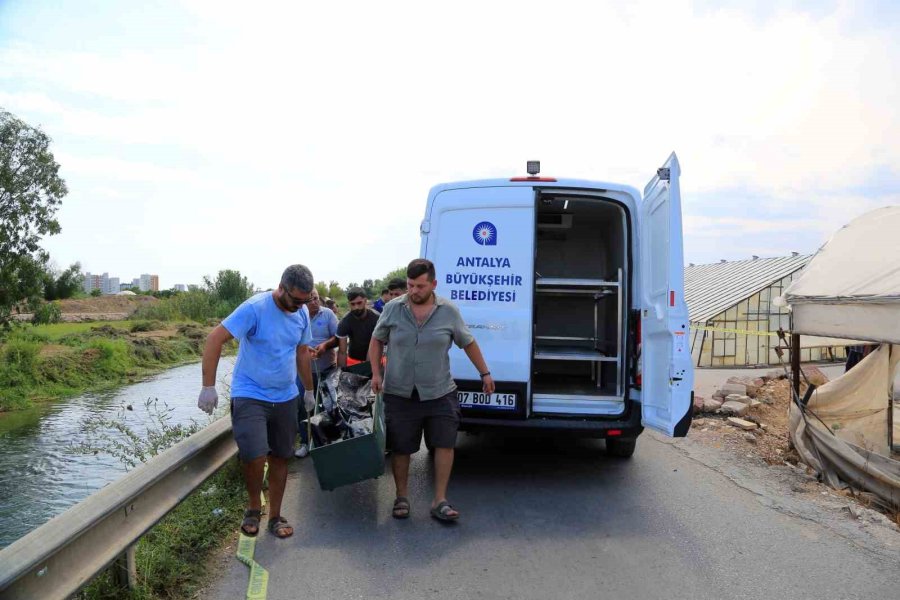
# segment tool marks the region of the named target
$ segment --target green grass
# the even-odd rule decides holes
[[[159,322],[134,320],[102,323],[66,323],[16,327],[0,341],[0,412],[28,408],[36,402],[52,400],[88,391],[99,391],[134,382],[166,368],[199,359],[208,329],[195,323],[169,323],[165,325]],[[160,329],[166,326],[175,328],[178,333],[173,337],[150,337],[139,333]]]
[[[77,597],[83,600],[110,600],[114,599],[151,600],[194,597],[210,576],[208,569],[210,555],[221,547],[224,541],[235,536],[245,503],[245,492],[238,462],[235,458],[191,495],[138,542],[135,557],[139,584],[135,590],[127,591],[117,588],[110,573],[106,571],[85,588]]]
[[[57,341],[71,334],[79,334],[88,332],[99,327],[109,326],[126,331],[135,331],[134,326],[139,326],[144,323],[153,323],[153,321],[135,320],[125,320],[121,321],[86,322],[80,323],[61,323],[30,326],[29,329],[34,335],[52,342]],[[162,329],[166,324],[158,323],[156,329]],[[147,331],[152,329],[139,329],[142,331]]]

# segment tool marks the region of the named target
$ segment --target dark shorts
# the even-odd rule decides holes
[[[390,394],[384,394],[385,417],[387,432],[387,447],[396,454],[407,455],[417,453],[424,433],[426,445],[431,448],[454,448],[460,421],[460,410],[456,390],[435,400],[421,401],[415,394],[413,400]]]
[[[275,403],[242,397],[236,397],[231,399],[231,411],[233,431],[240,459],[245,462],[271,454],[279,459],[292,457],[294,441],[297,434],[297,406],[299,399],[295,398],[285,402]]]

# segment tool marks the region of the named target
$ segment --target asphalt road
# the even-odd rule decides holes
[[[389,476],[330,492],[319,491],[310,460],[296,461],[289,481],[284,513],[297,527],[293,539],[279,540],[263,532],[257,541],[256,560],[270,572],[268,599],[433,598],[535,599],[578,598],[691,598],[892,599],[900,597],[900,552],[863,532],[864,523],[829,523],[841,519],[838,509],[828,519],[819,519],[822,509],[771,485],[751,479],[765,470],[734,471],[729,462],[708,449],[680,447],[661,437],[644,434],[632,460],[606,458],[601,441],[530,441],[461,435],[450,497],[463,515],[458,525],[445,526],[428,517],[431,465],[424,450],[414,457],[411,485],[412,518],[400,522],[389,517],[394,490]],[[226,558],[220,578],[200,597],[228,600],[245,597],[249,569],[234,558]]]

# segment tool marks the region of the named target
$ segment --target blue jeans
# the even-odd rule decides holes
[[[302,444],[309,444],[308,433],[306,422],[309,416],[306,410],[303,398],[305,391],[302,381],[298,375],[297,382],[299,393],[299,399],[297,407],[297,415],[298,431],[300,438]],[[332,366],[324,371],[318,373],[314,367],[312,371],[314,393],[318,388],[320,379],[326,378],[332,371],[336,367]]]

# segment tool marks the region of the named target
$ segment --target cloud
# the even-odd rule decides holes
[[[242,4],[190,1],[167,13],[156,6],[136,43],[123,36],[113,52],[109,40],[75,45],[63,36],[36,43],[24,34],[0,46],[0,103],[46,126],[67,175],[87,187],[72,190],[83,210],[91,211],[90,188],[117,189],[141,218],[168,237],[164,247],[136,247],[132,260],[154,259],[164,269],[205,272],[238,264],[252,271],[254,281],[275,281],[283,258],[314,255],[323,279],[358,280],[382,274],[418,251],[418,225],[429,186],[442,181],[522,174],[525,159],[540,158],[546,174],[625,182],[641,188],[673,148],[682,160],[687,258],[717,255],[724,240],[742,240],[729,248],[754,255],[753,246],[812,251],[829,230],[877,202],[897,201],[889,192],[899,178],[888,166],[900,162],[897,65],[900,55],[891,30],[860,19],[849,2],[779,4],[677,2],[575,3],[457,3],[453,5],[393,4],[273,3],[250,11]],[[95,14],[96,28],[119,23],[123,4]],[[253,232],[251,247],[222,246],[221,237],[248,230]],[[69,238],[72,257],[92,246],[81,238]],[[166,16],[182,26],[165,29]]]

